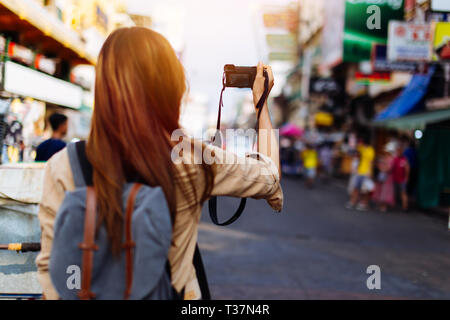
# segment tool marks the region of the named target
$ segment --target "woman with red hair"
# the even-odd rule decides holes
[[[168,41],[158,33],[147,28],[133,27],[116,30],[108,37],[101,50],[96,68],[95,103],[90,133],[86,146],[86,156],[92,167],[92,179],[98,206],[97,211],[99,221],[106,227],[113,254],[121,254],[121,243],[123,235],[122,189],[125,182],[139,180],[150,186],[160,186],[164,192],[173,221],[173,237],[168,259],[170,267],[172,285],[177,292],[184,292],[184,299],[200,299],[201,295],[193,261],[202,206],[205,201],[214,196],[252,197],[266,200],[275,211],[282,211],[283,197],[280,183],[278,145],[273,134],[265,135],[266,139],[259,139],[259,157],[239,161],[238,157],[212,145],[200,144],[203,153],[207,151],[215,155],[215,159],[227,159],[227,162],[215,161],[211,164],[194,164],[191,158],[178,164],[171,160],[171,153],[177,142],[171,140],[172,133],[180,128],[179,122],[181,101],[186,91],[186,82],[184,69]],[[65,192],[75,188],[69,162],[67,150],[63,149],[48,161],[44,181],[44,191],[39,213],[42,233],[41,240],[42,249],[37,259],[38,277],[46,298],[57,299],[58,295],[51,283],[48,268],[53,237],[53,226],[56,214],[64,198]],[[269,91],[273,86],[273,76],[270,68],[259,62],[257,75],[253,88],[255,107],[264,91],[264,67],[269,75]],[[260,115],[259,130],[273,130],[266,102]],[[199,144],[191,142],[194,148]]]

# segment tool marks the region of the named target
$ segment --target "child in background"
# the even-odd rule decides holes
[[[333,163],[332,165],[333,156],[332,143],[328,142],[325,142],[320,149],[319,155],[320,161],[321,174],[324,182],[328,181],[328,180],[332,175]]]
[[[355,179],[354,186],[350,199],[349,203],[345,206],[350,209],[356,206],[356,209],[360,211],[365,211],[368,209],[369,197],[369,193],[372,191],[373,183],[371,179],[373,167],[373,161],[375,157],[375,150],[370,144],[369,137],[365,137],[359,141],[358,145],[357,150],[359,154],[359,163],[357,171],[357,175]],[[367,179],[370,182],[366,182]]]
[[[306,148],[302,151],[301,156],[303,163],[303,164],[305,171],[306,180],[306,184],[309,188],[313,187],[317,171],[318,161],[318,156],[317,152],[310,143],[306,143]]]
[[[403,145],[399,144],[396,150],[396,155],[393,161],[392,173],[394,185],[395,192],[396,196],[400,196],[402,209],[403,211],[407,211],[408,207],[408,200],[407,187],[410,169],[409,163],[407,158],[403,154],[404,150]]]
[[[393,157],[395,153],[396,147],[395,143],[391,142],[386,145],[384,153],[377,162],[377,166],[379,170],[377,177],[376,189],[374,194],[373,199],[378,206],[381,212],[386,212],[388,208],[395,205],[394,190],[393,180],[392,173]]]

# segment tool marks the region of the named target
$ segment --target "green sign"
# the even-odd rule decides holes
[[[358,62],[371,60],[371,52],[374,44],[387,44],[388,26],[390,20],[404,20],[404,0],[346,0],[345,17],[344,42],[344,62]]]

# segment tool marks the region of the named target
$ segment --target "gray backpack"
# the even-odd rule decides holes
[[[84,152],[85,142],[70,143],[67,147],[76,190],[66,193],[64,200],[57,214],[54,226],[54,236],[50,260],[49,271],[53,285],[62,299],[105,299],[109,300],[128,299],[181,299],[172,286],[168,256],[172,238],[172,227],[170,214],[164,193],[160,187],[152,187],[135,183],[129,183],[124,186],[123,196],[124,220],[124,251],[118,259],[112,255],[106,230],[102,224],[96,231],[96,199],[92,184],[92,171]]]

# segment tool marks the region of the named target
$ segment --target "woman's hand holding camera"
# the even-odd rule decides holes
[[[265,65],[260,61],[257,66],[257,72],[255,80],[253,86],[253,99],[255,107],[255,109],[258,103],[264,92],[265,87],[264,82],[265,84],[264,70],[268,72],[267,73],[269,77],[269,95],[274,85],[274,78],[272,70],[270,66],[266,65]],[[265,104],[264,106],[266,106],[267,102],[267,100]]]
[[[258,146],[258,151],[263,154],[271,158],[272,160],[278,168],[279,177],[281,177],[281,172],[280,168],[278,140],[274,133],[267,104],[267,98],[261,110],[261,112],[259,119]],[[274,85],[274,78],[271,67],[259,62],[257,66],[257,72],[253,87],[253,98],[255,109],[260,99],[264,94],[265,84],[264,70],[266,70],[268,75],[269,80],[268,93],[267,97],[268,97]],[[258,110],[255,111],[258,115]]]

